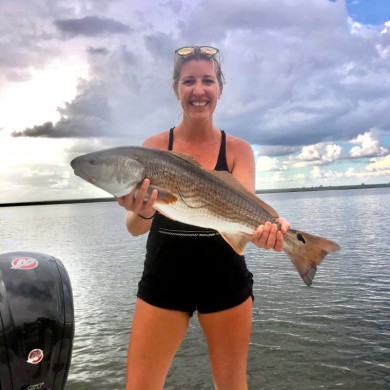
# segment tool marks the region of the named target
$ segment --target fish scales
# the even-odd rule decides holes
[[[153,185],[173,191],[179,194],[179,198],[184,205],[178,203],[177,207],[189,208],[192,212],[189,214],[192,220],[201,214],[215,216],[222,219],[226,222],[231,222],[246,226],[251,233],[262,223],[269,221],[276,221],[273,217],[252,200],[235,190],[218,177],[210,176],[208,172],[189,162],[185,161],[185,165],[178,165],[176,161],[177,157],[174,155],[166,155],[165,151],[162,151],[162,155],[158,162],[154,160],[151,161],[142,151],[139,156],[139,160],[145,168],[144,175],[148,177]]]

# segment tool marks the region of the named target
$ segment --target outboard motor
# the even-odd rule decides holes
[[[70,366],[74,332],[74,312],[72,291],[69,276],[61,261],[51,256],[39,253],[27,252],[11,252],[0,255],[0,390],[59,390],[64,388]]]

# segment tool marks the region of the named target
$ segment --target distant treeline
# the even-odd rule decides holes
[[[366,184],[362,183],[361,185],[356,185],[334,186],[329,186],[307,187],[292,188],[280,189],[276,189],[256,190],[256,194],[273,193],[298,192],[317,191],[342,190],[364,189],[375,188],[381,188],[390,187],[390,183],[380,184]]]
[[[276,189],[256,190],[256,194],[277,193],[299,192],[314,191],[344,190],[359,189],[379,188],[390,187],[390,183],[384,184],[364,184],[359,185],[333,186],[304,187],[294,188]],[[115,201],[114,197],[107,197],[105,198],[74,199],[62,200],[38,201],[25,202],[5,203],[0,203],[0,207],[26,206],[47,205],[62,204],[85,203],[104,202]]]

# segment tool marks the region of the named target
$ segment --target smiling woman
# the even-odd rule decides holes
[[[131,331],[127,367],[127,389],[162,388],[172,360],[187,331],[190,318],[196,310],[208,344],[211,369],[216,388],[247,388],[246,368],[251,326],[253,281],[240,250],[235,252],[211,225],[196,223],[195,218],[183,219],[159,209],[157,200],[162,191],[156,188],[152,190],[153,174],[144,169],[140,188],[118,197],[117,202],[127,210],[126,225],[129,232],[134,236],[149,232],[144,271],[139,286]],[[255,165],[253,153],[247,141],[232,136],[214,125],[214,113],[223,89],[223,78],[218,56],[219,50],[208,46],[185,46],[175,51],[172,87],[182,109],[182,120],[177,126],[148,138],[143,145],[147,147],[187,154],[196,160],[195,169],[201,166],[211,171],[218,171],[239,182],[243,191],[253,197],[255,176]],[[255,226],[247,238],[260,248],[282,250],[283,238],[290,225],[276,215],[274,221],[255,222]],[[189,179],[185,171],[177,172],[173,181],[186,183],[183,187],[173,184],[183,200],[183,192],[197,184],[202,188],[207,188],[199,180]],[[163,177],[167,177],[169,170],[163,167]],[[155,161],[153,156],[146,161]]]

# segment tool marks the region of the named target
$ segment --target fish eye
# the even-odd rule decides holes
[[[92,165],[97,165],[98,162],[96,158],[92,158],[89,160],[89,164]]]

